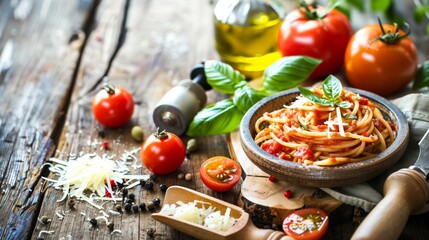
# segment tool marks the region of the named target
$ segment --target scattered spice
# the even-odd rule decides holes
[[[147,209],[151,211],[155,209],[155,204],[152,202],[148,202],[146,205]]]
[[[168,188],[167,185],[163,184],[160,184],[159,187],[160,191],[165,192],[167,189]]]
[[[140,202],[139,207],[141,211],[145,211],[146,209],[146,204],[145,203],[141,203]]]
[[[135,205],[132,206],[132,210],[134,213],[138,213],[139,211],[139,206]]]
[[[187,152],[191,153],[197,151],[198,149],[198,144],[196,139],[193,138],[188,140],[186,148]]]
[[[130,203],[126,203],[124,207],[124,208],[126,212],[130,212],[132,207],[132,204]]]
[[[185,176],[185,180],[189,181],[192,180],[192,174],[191,173],[187,173]]]
[[[155,198],[151,201],[153,202],[155,207],[156,207],[160,205],[160,199],[159,198]]]
[[[90,224],[94,227],[96,227],[98,223],[97,219],[95,218],[91,218],[90,220]]]
[[[105,136],[105,131],[103,129],[99,129],[101,130],[98,130],[98,136],[102,138],[106,137]]]
[[[122,211],[122,206],[119,204],[115,205],[116,212],[117,210],[120,214]]]
[[[271,182],[275,182],[276,181],[275,177],[271,176],[269,176],[268,180]]]
[[[108,229],[112,231],[113,231],[114,227],[114,223],[113,222],[109,222],[107,226]]]
[[[142,141],[144,137],[144,133],[142,128],[139,126],[134,126],[131,131],[131,135],[134,140],[138,142],[141,142]]]
[[[135,195],[132,193],[128,195],[128,198],[134,200],[135,199]]]
[[[102,143],[102,147],[103,149],[108,150],[109,148],[109,143],[106,141]]]
[[[150,179],[153,181],[155,181],[157,177],[157,175],[153,173],[151,174],[150,175]]]
[[[285,191],[283,195],[285,196],[283,197],[289,198],[287,199],[292,198],[293,195],[291,189],[290,191],[289,189]]]
[[[156,232],[156,230],[152,228],[149,228],[149,230],[148,228],[146,232],[148,236],[152,238],[155,234]]]
[[[76,208],[76,203],[74,199],[70,199],[68,202],[68,205],[70,209],[75,210]]]
[[[144,187],[146,183],[147,182],[143,179],[140,180],[140,184],[143,188]]]
[[[148,190],[153,190],[153,185],[154,185],[152,181],[151,180],[147,180],[145,184],[145,188]]]
[[[51,220],[46,216],[42,216],[40,219],[40,222],[44,224],[48,224]]]

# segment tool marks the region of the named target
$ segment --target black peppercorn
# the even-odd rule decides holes
[[[163,184],[160,184],[159,187],[160,191],[165,192],[167,189],[168,188],[167,185]]]
[[[127,203],[131,204],[134,203],[134,199],[127,199],[126,202]]]
[[[147,232],[146,232],[149,237],[153,237],[155,234],[156,230],[152,228],[147,229]]]
[[[40,221],[44,224],[46,224],[50,222],[49,218],[46,216],[42,216],[40,219]]]
[[[105,136],[105,131],[101,129],[99,130],[98,131],[98,136],[102,138],[106,137]]]
[[[140,180],[140,184],[143,188],[145,186],[146,182],[146,180],[142,179]]]
[[[149,181],[146,181],[145,186],[146,189],[148,190],[152,190],[154,185],[152,181],[151,180],[147,180]]]
[[[138,213],[139,211],[139,206],[135,205],[133,205],[132,208],[133,212]]]
[[[134,200],[135,199],[135,195],[132,193],[128,195],[128,198]]]
[[[90,224],[94,227],[96,227],[98,223],[97,219],[93,218],[90,219]]]
[[[145,203],[141,203],[140,202],[139,207],[141,211],[145,211],[146,208],[146,204]]]
[[[69,205],[70,209],[75,210],[76,208],[76,204],[74,199],[70,199],[68,202],[68,207]]]
[[[128,195],[128,189],[124,188],[123,187],[122,192],[123,197],[127,197]]]
[[[107,226],[108,229],[112,231],[114,228],[114,223],[113,222],[109,222]]]
[[[155,207],[159,206],[160,204],[160,199],[158,198],[154,198],[152,201]]]
[[[126,203],[124,207],[124,209],[128,212],[130,212],[132,207],[132,204],[130,203]]]

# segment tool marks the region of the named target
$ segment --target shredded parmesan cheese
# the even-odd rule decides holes
[[[123,199],[117,195],[121,193],[114,192],[111,180],[117,183],[123,183],[123,179],[132,180],[149,179],[149,175],[128,175],[129,171],[128,164],[125,159],[132,154],[134,154],[140,149],[135,149],[125,153],[120,160],[116,161],[106,155],[100,156],[96,154],[85,154],[78,157],[74,160],[65,161],[57,158],[52,158],[49,160],[53,163],[48,163],[50,171],[58,176],[58,179],[54,179],[43,177],[43,179],[52,182],[53,188],[62,190],[64,194],[59,201],[64,201],[67,197],[74,197],[83,200],[98,209],[103,209],[102,204],[95,203],[97,200],[104,201],[120,201]],[[136,166],[135,162],[133,165]]]

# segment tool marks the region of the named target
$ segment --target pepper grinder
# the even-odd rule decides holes
[[[184,134],[192,120],[199,110],[203,108],[207,100],[206,91],[212,88],[208,83],[204,71],[204,63],[196,65],[191,71],[190,76],[191,80],[182,80],[179,84],[168,91],[162,98],[154,110],[153,115],[153,120],[156,126],[160,128],[173,133],[179,136]]]

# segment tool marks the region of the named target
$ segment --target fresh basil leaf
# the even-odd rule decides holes
[[[270,91],[274,92],[278,92],[292,88],[296,87],[297,85],[306,80],[315,69],[321,62],[321,60],[309,57],[303,56],[292,56],[288,57],[284,57],[270,65],[264,72],[263,83],[264,88]]]
[[[239,125],[244,114],[236,107],[231,99],[225,99],[216,103],[207,106],[196,114],[189,127],[187,133],[188,136],[207,136],[220,134],[227,133],[234,131]]]
[[[416,76],[414,80],[412,88],[415,90],[425,87],[429,87],[429,61],[425,61],[419,68],[417,72]]]
[[[344,114],[341,116],[347,120],[352,120],[357,119],[357,116],[354,114],[350,113],[348,114]]]
[[[219,61],[213,60],[207,60],[204,64],[204,69],[208,84],[212,86],[214,90],[227,94],[233,94],[237,88],[243,87],[246,83],[244,75],[239,72],[235,70],[228,64]]]
[[[334,101],[339,97],[341,96],[342,91],[342,87],[341,83],[339,79],[332,75],[329,75],[323,82],[322,87],[325,95],[329,100]]]
[[[344,101],[340,102],[335,102],[335,105],[339,106],[337,107],[346,108],[350,108],[351,104],[351,103],[347,101]]]
[[[233,101],[234,105],[238,106],[237,107],[243,114],[247,112],[247,110],[251,108],[252,106],[263,98],[267,96],[264,92],[258,91],[249,86],[244,86],[244,87],[237,89],[234,94]]]
[[[334,106],[334,102],[324,98],[322,98],[315,94],[310,90],[306,88],[300,87],[298,87],[298,88],[302,95],[314,103],[316,103],[325,106]]]

